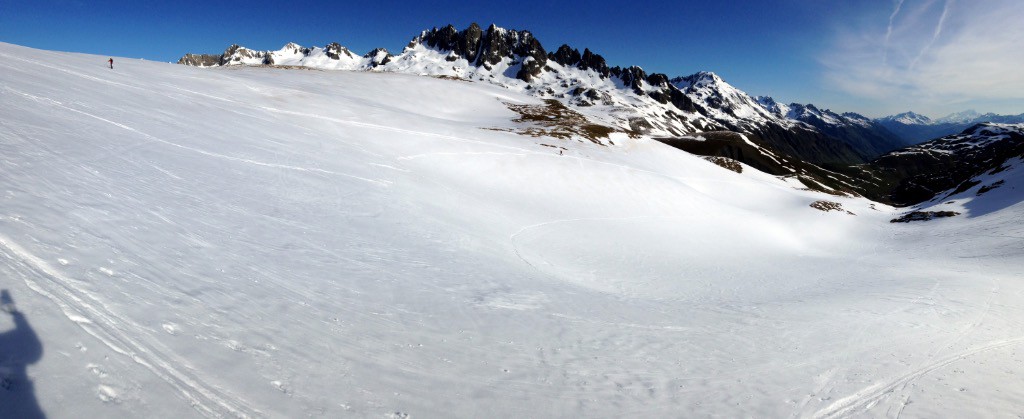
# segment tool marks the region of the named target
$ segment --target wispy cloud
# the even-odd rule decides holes
[[[887,28],[883,49],[883,65],[887,64],[888,56],[888,50],[893,29],[894,21],[899,14],[903,4],[905,0],[897,0],[893,11],[890,15]]]
[[[896,0],[887,18],[859,26],[841,26],[829,50],[822,55],[826,85],[892,109],[910,109],[935,114],[955,110],[966,104],[983,107],[985,101],[1003,103],[1021,100],[1017,113],[1024,112],[1024,34],[1024,8],[1019,0],[976,0],[969,2],[949,0]]]
[[[939,38],[942,32],[943,27],[949,14],[950,9],[953,3],[953,0],[946,0],[943,10],[936,25],[931,39],[928,43],[918,54],[909,66],[909,70],[913,70],[922,57],[924,57]]]

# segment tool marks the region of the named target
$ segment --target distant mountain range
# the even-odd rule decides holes
[[[1017,153],[1024,125],[978,125],[982,123],[1024,123],[1024,115],[1006,116],[965,111],[936,120],[911,112],[875,119],[854,113],[838,113],[809,104],[782,104],[767,96],[753,97],[727,83],[715,73],[704,71],[681,77],[646,72],[639,66],[609,66],[600,54],[563,45],[550,52],[528,31],[510,30],[492,25],[485,29],[474,23],[462,31],[449,25],[420,32],[398,55],[379,47],[361,56],[334,42],[323,47],[303,47],[292,42],[275,51],[255,51],[233,44],[221,54],[186,54],[177,63],[202,67],[247,65],[416,74],[493,84],[567,106],[603,128],[590,140],[610,145],[607,133],[619,131],[633,136],[645,135],[695,154],[740,161],[770,174],[797,179],[812,189],[837,194],[860,194],[882,202],[907,205],[927,200],[947,187],[953,187]],[[973,144],[990,144],[978,138],[988,136],[1004,140],[1000,146],[981,146],[954,152],[964,156],[945,159],[947,138],[905,149],[909,145],[962,132],[953,142],[959,144],[965,137]],[[999,162],[975,155],[979,149],[997,153]]]
[[[715,73],[705,71],[677,78],[657,73],[649,74],[638,66],[609,66],[600,54],[563,45],[550,52],[528,31],[510,30],[492,25],[485,29],[473,24],[461,31],[449,26],[424,31],[413,38],[400,54],[393,54],[379,48],[360,56],[337,43],[308,48],[291,43],[276,51],[255,51],[233,44],[221,54],[187,54],[179,60],[180,64],[206,67],[240,65],[295,66],[322,69],[393,72],[439,76],[495,84],[542,98],[562,101],[588,117],[622,132],[647,135],[658,138],[671,138],[704,132],[725,131],[742,132],[783,152],[817,164],[847,164],[864,162],[882,153],[908,144],[871,119],[852,113],[840,114],[811,105],[778,103],[769,97],[754,98],[727,83]]]
[[[945,117],[933,120],[926,116],[911,112],[907,112],[876,119],[875,122],[884,127],[907,143],[914,144],[940,137],[960,132],[974,125],[981,123],[1024,123],[1024,113],[1017,115],[999,115],[992,113],[981,114],[972,109],[952,114]]]

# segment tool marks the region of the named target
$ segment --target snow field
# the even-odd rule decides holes
[[[1020,412],[1024,389],[1020,381],[1024,283],[1021,206],[1007,186],[988,192],[1001,200],[982,213],[921,224],[892,225],[896,210],[869,201],[807,192],[748,168],[740,175],[647,139],[617,139],[614,147],[486,130],[513,126],[514,114],[501,102],[538,103],[537,99],[491,85],[396,74],[241,68],[202,69],[122,59],[109,71],[104,57],[40,51],[0,43],[0,288],[8,289],[43,343],[43,359],[27,367],[39,405],[50,417],[315,416],[507,417],[742,416],[794,417],[881,416],[997,416]],[[857,216],[809,208],[816,199],[839,202]],[[541,144],[566,146],[564,156]],[[13,326],[1,315],[0,332]]]

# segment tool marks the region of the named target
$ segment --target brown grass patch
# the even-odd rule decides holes
[[[432,77],[445,80],[460,81],[469,83],[473,82],[470,80],[455,76],[443,75],[436,75]]]
[[[836,202],[819,200],[814,202],[810,204],[810,207],[817,209],[824,212],[836,211],[841,212],[845,212],[850,215],[857,215],[847,210],[843,209],[841,204]]]
[[[619,131],[614,128],[592,123],[583,115],[567,107],[558,100],[546,99],[542,105],[516,104],[503,102],[511,110],[519,114],[518,118],[513,119],[514,122],[531,125],[519,128],[489,128],[493,130],[512,132],[522,135],[537,137],[545,136],[563,139],[571,139],[575,137],[582,137],[596,144],[605,145],[599,140],[608,138],[611,133]]]
[[[730,158],[725,157],[713,156],[707,156],[709,157],[704,157],[704,159],[717,165],[728,170],[738,173],[742,173],[743,169],[741,164],[737,161]]]

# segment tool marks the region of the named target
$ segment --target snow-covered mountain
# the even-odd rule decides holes
[[[954,113],[953,113],[941,118],[936,119],[931,123],[936,124],[969,124],[979,120],[979,118],[983,118],[987,116],[994,116],[995,114],[990,113],[983,115],[972,109]],[[985,122],[992,122],[990,121],[982,121]]]
[[[973,109],[955,113],[933,120],[925,116],[909,112],[876,119],[875,121],[907,142],[913,144],[957,133],[974,125],[982,123],[1005,123],[1009,124],[1024,123],[1024,114],[1016,115],[999,115],[992,113],[981,114]]]
[[[297,71],[257,67],[206,69],[129,59],[109,70],[104,56],[42,51],[0,43],[0,417],[216,417],[655,417],[673,416],[776,417],[999,417],[1017,415],[1024,399],[1020,296],[1024,294],[1024,206],[1017,168],[993,174],[982,187],[1004,182],[972,202],[1004,203],[925,223],[889,223],[905,211],[861,198],[816,192],[799,179],[769,175],[742,163],[694,157],[645,136],[612,130],[577,108],[497,85],[374,71]],[[719,133],[762,148],[742,133]],[[613,96],[646,106],[648,97]],[[593,77],[593,83],[616,83],[617,77]]]
[[[798,104],[787,105],[784,110],[775,106],[771,98],[756,99],[728,84],[713,72],[699,72],[690,76],[671,78],[661,73],[649,74],[640,67],[609,67],[604,58],[588,49],[582,52],[565,44],[549,53],[529,31],[509,30],[492,25],[485,30],[474,24],[461,31],[450,25],[425,31],[415,37],[401,53],[391,56],[379,49],[359,57],[337,44],[309,49],[291,43],[277,51],[253,51],[233,45],[220,55],[186,55],[178,63],[201,66],[242,65],[277,65],[346,70],[378,71],[440,76],[487,82],[542,98],[558,99],[589,116],[626,131],[658,137],[679,137],[701,132],[729,130],[743,133],[779,151],[816,163],[841,163],[862,162],[880,154],[905,145],[893,135],[864,117],[854,114],[841,115]]]
[[[911,111],[879,118],[875,121],[884,122],[893,122],[908,125],[930,125],[934,123],[929,117],[915,113]]]

